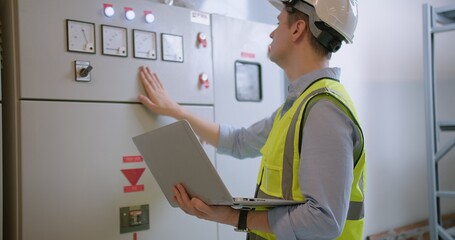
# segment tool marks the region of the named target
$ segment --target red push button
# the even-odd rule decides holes
[[[207,37],[205,33],[201,32],[199,32],[197,37],[198,39],[198,43],[204,47],[204,49],[207,45]]]
[[[208,75],[205,73],[201,73],[199,76],[199,80],[200,84],[206,88],[209,88],[209,84]]]

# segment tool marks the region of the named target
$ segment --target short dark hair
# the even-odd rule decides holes
[[[315,52],[329,59],[331,58],[331,52],[320,43],[317,39],[311,32],[309,26],[309,16],[302,12],[297,10],[291,6],[286,6],[286,10],[288,13],[288,25],[290,26],[296,22],[300,20],[301,20],[305,21],[308,27],[307,30],[310,35],[310,43],[311,47],[315,50]]]

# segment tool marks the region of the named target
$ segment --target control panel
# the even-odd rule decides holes
[[[146,65],[157,74],[170,96],[190,112],[210,121],[224,122],[238,126],[247,126],[261,116],[269,115],[282,101],[281,75],[267,57],[268,34],[275,28],[226,17],[153,2],[149,0],[81,0],[77,1],[63,0],[15,0],[3,2],[10,3],[1,16],[7,16],[11,27],[8,37],[8,71],[12,77],[7,87],[16,89],[6,99],[18,104],[8,109],[7,116],[17,116],[17,123],[7,123],[9,131],[5,142],[18,150],[10,161],[12,166],[21,166],[20,174],[11,170],[5,179],[21,183],[11,190],[11,204],[7,205],[6,214],[17,220],[8,222],[5,234],[24,240],[44,239],[51,240],[107,239],[116,240],[170,239],[245,239],[229,226],[201,220],[187,215],[179,209],[171,207],[131,140],[133,136],[176,121],[171,118],[152,113],[138,103],[137,96],[145,91],[140,83],[139,68]],[[257,161],[238,162],[216,154],[214,148],[204,144],[204,148],[226,185],[238,195],[253,195],[256,180],[251,173],[258,170]],[[18,203],[14,196],[22,196]]]
[[[19,28],[21,45],[20,66],[25,69],[21,74],[21,99],[44,99],[94,101],[137,102],[137,95],[142,92],[138,71],[140,66],[148,66],[157,73],[164,86],[172,97],[182,104],[213,104],[213,87],[211,29],[211,22],[209,14],[188,9],[164,5],[144,0],[130,1],[113,0],[110,2],[98,3],[88,0],[83,0],[71,3],[47,0],[41,1],[24,0],[23,9]],[[48,14],[50,6],[58,11]],[[53,29],[44,33],[41,29]]]

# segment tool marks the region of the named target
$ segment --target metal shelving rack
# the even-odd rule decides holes
[[[440,190],[439,186],[438,163],[455,145],[455,138],[450,140],[445,146],[438,146],[438,141],[437,136],[440,131],[455,131],[455,121],[440,121],[436,118],[434,72],[434,35],[441,32],[455,31],[455,5],[440,7],[433,7],[426,3],[423,7],[423,32],[424,54],[424,66],[425,98],[426,121],[428,178],[429,212],[429,225],[430,239],[434,240],[438,239],[451,240],[455,239],[442,227],[440,200],[442,198],[455,198],[455,191],[448,191]]]

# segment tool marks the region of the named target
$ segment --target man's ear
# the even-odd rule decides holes
[[[292,39],[293,41],[297,41],[303,39],[307,32],[307,30],[308,26],[304,20],[298,20],[293,24],[291,28],[292,32]]]

